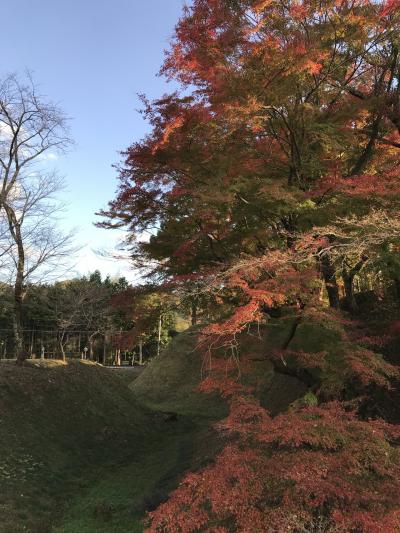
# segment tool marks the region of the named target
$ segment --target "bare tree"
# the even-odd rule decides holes
[[[37,169],[46,167],[46,160],[52,157],[57,152],[65,150],[71,142],[68,135],[66,118],[57,105],[47,102],[38,92],[29,74],[23,83],[15,74],[0,81],[0,237],[0,266],[3,272],[7,274],[14,288],[14,333],[17,362],[21,363],[24,359],[22,340],[22,307],[28,280],[40,274],[44,274],[46,267],[52,269],[55,263],[72,252],[72,235],[63,235],[57,228],[57,221],[54,215],[59,211],[55,195],[60,189],[60,181],[54,173],[47,173]]]
[[[112,310],[110,304],[111,294],[111,288],[101,283],[97,283],[90,278],[79,278],[56,284],[52,288],[48,305],[49,310],[53,313],[59,332],[59,347],[64,361],[66,357],[65,348],[70,336],[75,335],[77,328],[87,335],[86,340],[89,345],[89,356],[92,360],[94,356],[93,350],[95,337],[101,337],[105,339],[106,335],[114,329],[112,321]]]

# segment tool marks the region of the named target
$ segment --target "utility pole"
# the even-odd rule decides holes
[[[143,363],[143,343],[141,339],[139,342],[139,364],[142,365]]]
[[[161,312],[159,318],[158,333],[158,337],[157,352],[157,356],[161,355],[160,354],[161,337],[162,325],[162,315]]]
[[[104,334],[103,351],[103,364],[105,367],[106,363],[106,335]]]

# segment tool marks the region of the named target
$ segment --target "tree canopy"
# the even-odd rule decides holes
[[[212,293],[214,304],[229,305],[230,312],[203,328],[201,346],[210,361],[212,349],[225,348],[227,365],[235,361],[230,373],[210,364],[210,374],[204,382],[205,391],[218,390],[231,400],[231,412],[224,427],[235,434],[239,444],[228,446],[214,464],[198,474],[188,476],[169,500],[151,515],[149,531],[262,531],[273,524],[274,530],[317,531],[318,520],[323,531],[397,531],[399,524],[398,503],[383,499],[394,487],[398,469],[397,428],[363,420],[345,402],[377,389],[390,390],[399,370],[358,335],[354,320],[361,294],[399,294],[398,254],[400,113],[400,3],[367,1],[193,0],[178,23],[160,73],[180,83],[180,90],[151,102],[143,98],[145,118],[151,123],[150,133],[123,152],[117,196],[102,213],[104,226],[128,228],[127,245],[137,266],[146,267],[148,275],[168,285],[195,284],[198,291]],[[293,320],[293,331],[277,350],[268,350],[276,370],[298,376],[310,387],[321,407],[302,406],[274,422],[239,383],[237,371],[245,373],[246,363],[240,359],[238,334],[255,322],[262,322],[284,307]],[[340,358],[324,351],[307,353],[291,346],[297,328],[303,322],[331,325],[344,343]],[[358,454],[360,442],[372,462],[367,466]],[[387,471],[377,458],[387,448]],[[373,497],[365,483],[378,484]]]

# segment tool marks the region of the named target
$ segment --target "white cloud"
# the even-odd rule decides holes
[[[47,153],[46,152],[42,154],[42,158],[45,160],[51,161],[55,161],[59,158],[57,154],[51,152]]]
[[[126,277],[131,282],[135,281],[137,278],[135,271],[131,268],[128,260],[122,260],[110,259],[100,256],[93,251],[89,246],[85,246],[80,252],[74,263],[73,274],[71,271],[71,275],[85,275],[96,270],[100,271],[103,277],[109,275],[112,277]]]

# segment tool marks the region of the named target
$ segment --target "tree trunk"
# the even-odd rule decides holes
[[[354,292],[353,282],[355,274],[351,271],[349,272],[345,269],[343,269],[342,274],[343,281],[344,285],[345,297],[345,305],[347,309],[352,312],[356,312],[358,307],[355,299]]]
[[[350,177],[362,173],[371,159],[375,148],[376,141],[378,137],[379,133],[379,127],[382,120],[382,116],[380,114],[373,122],[368,143],[360,155],[354,166],[350,171],[348,177]]]
[[[66,361],[65,346],[64,340],[65,336],[65,330],[61,335],[59,339],[59,342],[62,359],[64,362]]]
[[[106,339],[104,335],[103,351],[102,360],[103,367],[104,366],[106,365]]]
[[[197,298],[193,298],[191,302],[191,325],[193,326],[197,324],[197,311],[198,305]]]
[[[18,258],[16,280],[14,286],[14,307],[13,328],[14,332],[15,354],[18,365],[22,365],[24,361],[28,358],[28,353],[24,353],[23,347],[22,313],[23,300],[25,293],[23,284],[24,276],[24,258],[23,249],[21,254],[18,246],[19,260]]]
[[[25,254],[21,230],[21,225],[17,218],[15,211],[12,207],[5,203],[3,205],[6,215],[10,233],[17,247],[17,254],[16,275],[14,285],[14,309],[13,326],[14,338],[15,354],[18,365],[22,365],[24,361],[28,358],[28,353],[23,350],[22,312],[23,301],[25,294],[24,280],[25,262]]]
[[[31,359],[32,358],[36,358],[36,356],[33,352],[34,342],[34,330],[32,330],[31,335],[30,349],[29,350]]]
[[[398,305],[400,305],[400,278],[396,277],[393,278],[394,288],[394,296],[396,300]]]
[[[17,365],[22,365],[27,358],[28,354],[24,353],[23,346],[22,318],[21,302],[15,298],[14,311],[13,323],[14,341],[14,348],[16,359]]]
[[[326,252],[320,259],[320,268],[327,292],[330,306],[331,307],[336,309],[339,308],[339,290],[336,277],[335,270],[328,254]]]
[[[66,356],[63,343],[61,340],[60,345],[60,347],[62,359],[65,363],[66,360]]]
[[[286,243],[288,250],[292,249],[296,241],[296,234],[297,218],[295,214],[289,214],[281,218],[281,223],[286,233]]]
[[[342,273],[342,278],[344,283],[345,295],[345,302],[347,307],[349,311],[353,312],[357,312],[358,306],[354,294],[354,280],[355,276],[359,273],[368,258],[366,256],[362,256],[360,260],[351,268],[343,268]]]

